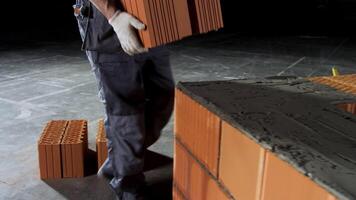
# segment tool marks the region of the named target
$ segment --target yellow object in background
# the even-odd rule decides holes
[[[333,66],[332,71],[333,76],[339,76],[340,74],[337,68],[335,66],[334,68]]]

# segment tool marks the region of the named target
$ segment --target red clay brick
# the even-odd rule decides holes
[[[188,194],[188,184],[189,186],[188,174],[190,167],[190,159],[187,155],[186,157],[184,150],[180,145],[175,142],[174,163],[174,171],[173,175],[174,183],[179,189],[183,194]]]
[[[47,145],[45,146],[46,150],[46,160],[50,162],[47,162],[47,171],[48,177],[53,177],[54,179],[54,166],[53,159],[54,161],[53,156],[52,145]]]
[[[152,15],[150,11],[150,6],[148,1],[146,0],[137,0],[137,2],[139,18],[146,26],[146,29],[142,31],[139,32],[141,32],[144,45],[147,48],[151,48],[157,45],[156,38],[155,38],[157,30],[155,30],[156,26],[152,26],[153,22]]]
[[[170,28],[171,23],[169,19],[170,19],[168,10],[169,10],[168,0],[160,0],[162,8],[162,12],[164,17],[163,18],[165,26],[163,27],[165,27],[165,31],[167,36],[167,43],[169,43],[173,41],[173,36],[171,31]]]
[[[175,13],[173,4],[173,0],[167,0],[168,5],[169,9],[168,10],[170,25],[170,27],[172,35],[172,39],[174,39],[171,41],[175,41],[179,40],[179,37],[177,29],[177,21],[175,17]]]
[[[39,161],[40,177],[42,179],[47,179],[48,177],[47,170],[47,166],[46,151],[46,147],[47,146],[43,145],[38,144],[38,157]]]
[[[200,105],[189,97],[183,94],[181,91],[177,90],[176,93],[175,133],[177,138],[191,151],[192,151],[195,157],[206,166],[213,175],[217,177],[218,165],[218,160],[220,133],[220,126],[221,120],[216,116],[205,108]]]
[[[140,18],[138,11],[138,7],[137,0],[131,0],[132,7],[131,10],[132,8],[131,12],[133,16],[141,21]],[[144,44],[146,43],[146,42],[143,37],[142,32],[138,31],[139,37],[143,45]]]
[[[216,20],[216,16],[215,9],[216,11],[215,4],[215,0],[209,0],[209,1],[211,8],[211,22],[212,20],[211,28],[212,30],[216,30],[217,28]]]
[[[221,10],[221,5],[219,0],[188,0],[189,4],[190,14],[191,19],[192,29],[194,33],[205,33],[213,30],[217,30],[224,27],[223,22]]]
[[[224,121],[222,125],[221,147],[219,173],[219,180],[223,183],[236,199],[256,200],[260,198],[262,184],[262,180],[265,157],[266,151],[256,143],[236,129]]]
[[[156,4],[154,5],[156,5],[156,9],[158,10],[154,11],[157,13],[158,19],[158,24],[159,22],[158,26],[160,30],[161,34],[162,43],[160,44],[166,44],[168,40],[167,34],[165,30],[164,18],[162,10],[161,0],[154,0]]]
[[[200,23],[202,24],[202,29],[200,33],[205,33],[207,32],[206,21],[205,11],[204,9],[205,5],[204,7],[205,2],[202,1],[204,0],[199,0],[199,11],[201,14],[200,13],[201,19]]]
[[[73,164],[74,162],[73,169],[73,177],[83,177],[84,175],[84,145],[81,143],[77,143],[72,145],[72,152],[77,152],[72,154],[74,158]]]
[[[222,200],[229,199],[228,195],[225,193],[218,183],[216,179],[209,175],[208,171],[201,166],[185,149],[182,145],[176,142],[175,146],[174,173],[174,184],[177,189],[184,194],[185,199],[196,200]],[[183,196],[180,196],[176,199],[179,199]]]
[[[98,126],[98,131],[96,137],[96,147],[97,155],[98,169],[100,168],[106,159],[108,155],[107,140],[104,125],[104,120],[100,120]]]
[[[179,38],[181,39],[188,36],[192,35],[192,29],[190,19],[189,10],[188,5],[186,0],[184,1],[179,1],[173,0],[174,10],[175,8],[175,13],[177,21],[178,30],[179,34]]]
[[[330,194],[311,180],[300,173],[287,163],[281,160],[274,155],[270,152],[267,152],[262,193],[262,200],[286,200],[284,199],[293,200],[309,199],[326,200],[335,200],[337,199]]]
[[[69,144],[63,144],[62,142],[61,147],[62,160],[63,176],[65,178],[71,178],[73,175],[72,170],[73,172],[72,161],[72,156],[71,145]]]
[[[217,22],[218,11],[219,7],[215,4],[220,4],[220,2],[216,0],[209,0],[205,1],[199,0],[178,0],[180,1],[172,0],[121,0],[121,2],[126,11],[130,13],[146,24],[147,30],[139,31],[139,35],[145,47],[150,48],[172,42],[183,38],[192,35],[192,28],[197,33],[203,33],[221,28]],[[191,19],[195,22],[192,24]]]
[[[347,112],[349,112],[353,114],[356,114],[356,103],[342,103],[344,104],[340,104],[336,105],[338,108]]]
[[[61,162],[60,151],[60,144],[55,144],[51,146],[52,148],[53,155],[57,155],[55,156],[53,156],[53,174],[54,178],[61,178],[62,176]]]
[[[190,13],[191,24],[193,33],[202,33],[203,31],[202,22],[201,24],[202,18],[200,10],[200,0],[188,0],[189,9]]]
[[[186,200],[184,196],[182,195],[180,191],[179,192],[177,187],[173,187],[173,193],[172,197],[173,195],[173,200]]]
[[[61,147],[63,175],[64,178],[75,178],[84,177],[84,159],[87,152],[88,145],[87,126],[87,121],[83,120],[73,120],[69,122],[67,128],[65,132],[61,143]]]
[[[133,0],[126,0],[126,5],[127,9],[126,7],[127,11],[126,9],[127,12],[132,13],[132,2],[131,1]]]
[[[46,179],[61,178],[62,176],[61,162],[61,158],[59,146],[65,131],[68,122],[64,120],[59,120],[55,121],[50,121],[46,126],[42,132],[38,141],[38,152],[39,158],[40,178],[42,179]]]
[[[213,12],[213,8],[211,2],[211,0],[207,0],[206,4],[207,8],[207,12],[208,16],[207,14],[208,19],[207,17],[208,25],[208,29],[211,30],[209,31],[214,30]]]
[[[151,26],[157,31],[155,31],[156,45],[158,46],[162,44],[163,44],[163,37],[160,26],[159,17],[158,12],[156,12],[157,9],[156,0],[152,0],[150,1],[149,2],[150,6],[150,10],[153,23]]]

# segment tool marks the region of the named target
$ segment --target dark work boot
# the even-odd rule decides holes
[[[128,192],[124,192],[120,195],[118,195],[116,196],[116,200],[150,200],[150,198],[146,195],[144,191],[140,192],[132,193]]]
[[[115,192],[115,189],[114,191],[116,194],[116,200],[150,200],[152,199],[149,194],[148,192],[148,188],[147,188],[146,184],[141,185],[143,186],[131,190],[131,189],[126,188],[127,190],[125,191]],[[112,186],[111,189],[113,189]]]
[[[146,200],[146,198],[145,198],[143,193],[132,193],[124,192],[123,195],[123,200]]]
[[[97,176],[101,178],[112,179],[114,176],[113,168],[110,160],[107,158],[103,164],[100,168],[97,173]]]

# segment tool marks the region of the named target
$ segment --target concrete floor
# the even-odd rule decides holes
[[[0,45],[0,199],[111,199],[112,195],[106,184],[99,180],[93,174],[82,179],[72,179],[49,181],[44,182],[39,179],[36,141],[44,124],[51,119],[76,119],[81,118],[89,120],[90,148],[95,149],[95,133],[98,120],[103,117],[103,106],[98,101],[95,81],[89,70],[89,66],[84,55],[80,50],[80,45],[79,41],[65,42],[36,42],[30,41],[22,45],[10,46]],[[233,34],[216,33],[188,39],[170,46],[172,54],[171,60],[176,81],[222,80],[280,75],[309,76],[330,75],[331,67],[337,66],[342,74],[356,73],[356,43],[354,39],[345,37],[313,37],[309,36],[261,37],[244,36]],[[160,198],[169,199],[169,192],[172,168],[172,161],[169,157],[173,156],[173,126],[172,121],[165,129],[160,141],[149,149],[162,155],[162,159],[167,161],[157,169],[149,170],[147,174],[149,184],[156,188]]]

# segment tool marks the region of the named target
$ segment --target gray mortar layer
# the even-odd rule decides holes
[[[281,159],[287,162],[297,170],[340,199],[356,199],[356,116],[336,108],[335,103],[356,103],[356,96],[343,93],[329,87],[310,82],[301,78],[285,77],[272,77],[267,79],[255,80],[219,81],[207,82],[179,83],[177,88],[198,102],[220,117],[266,149],[273,152]]]

